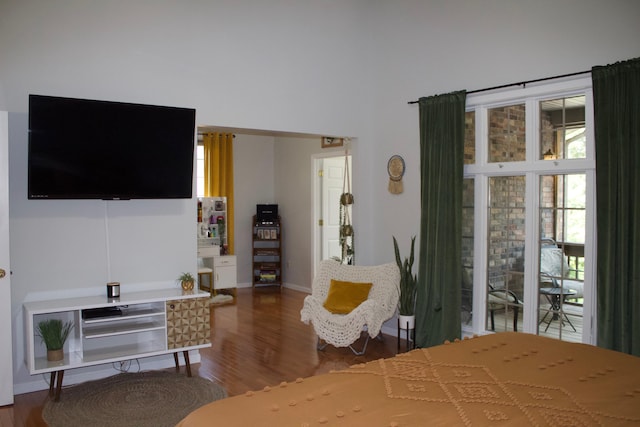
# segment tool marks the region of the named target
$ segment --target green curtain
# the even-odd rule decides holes
[[[594,102],[597,205],[597,314],[598,346],[640,356],[640,58],[606,66],[594,67],[592,71]]]
[[[461,229],[463,178],[464,127],[466,91],[459,91],[454,93],[423,98],[419,100],[421,183],[421,220],[416,311],[416,344],[420,347],[428,347],[461,337],[461,319],[460,315],[462,270],[461,255]]]

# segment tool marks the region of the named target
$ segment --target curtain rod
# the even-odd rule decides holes
[[[591,73],[591,69],[586,71],[581,71],[567,74],[559,75],[531,80],[520,82],[507,84],[486,88],[469,91],[467,91],[467,95],[477,93],[500,89],[516,86],[522,86],[524,87],[528,84],[557,79],[575,76],[585,74]],[[408,104],[415,104],[420,101],[409,101]]]

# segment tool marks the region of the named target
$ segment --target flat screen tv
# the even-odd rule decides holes
[[[97,199],[110,200],[192,198],[195,122],[195,109],[35,95],[29,95],[28,195],[28,199]]]

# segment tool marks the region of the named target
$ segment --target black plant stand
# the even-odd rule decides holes
[[[411,328],[407,321],[403,326],[398,318],[398,333],[397,335],[398,353],[400,353],[401,345],[402,331],[406,332],[405,333],[406,339],[406,347],[405,352],[416,348],[415,343],[415,328]]]

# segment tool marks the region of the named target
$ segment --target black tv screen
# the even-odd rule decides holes
[[[185,198],[192,198],[195,115],[194,109],[35,95],[29,95],[28,195],[28,199],[102,199],[107,200]]]

